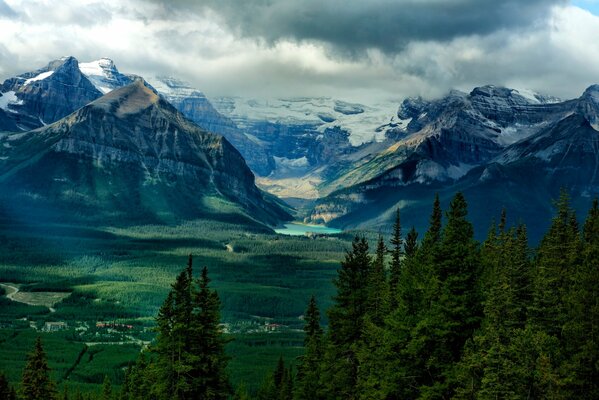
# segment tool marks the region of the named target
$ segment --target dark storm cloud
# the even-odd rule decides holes
[[[389,53],[400,50],[408,43],[414,41],[448,41],[461,36],[490,34],[499,30],[525,28],[543,21],[553,6],[567,4],[569,0],[365,0],[361,1],[343,0],[205,0],[201,1],[179,0],[165,2],[161,0],[165,9],[176,13],[181,12],[209,10],[218,14],[229,27],[240,35],[259,38],[271,43],[281,39],[290,39],[299,41],[312,40],[328,43],[342,50],[357,51],[370,48],[377,48]]]

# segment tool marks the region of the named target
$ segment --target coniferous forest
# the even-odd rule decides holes
[[[405,235],[398,210],[391,236],[370,244],[364,237],[356,237],[340,266],[334,282],[337,290],[332,308],[320,311],[315,297],[306,300],[304,352],[295,365],[281,358],[254,394],[243,386],[233,387],[227,373],[226,338],[220,324],[220,302],[216,291],[210,288],[207,268],[202,269],[198,279],[194,279],[192,258],[174,282],[156,318],[156,339],[128,369],[121,390],[113,390],[108,378],[95,398],[104,400],[183,399],[455,399],[599,399],[599,202],[594,200],[584,222],[580,225],[564,191],[556,202],[556,212],[538,248],[529,248],[526,226],[511,221],[504,211],[497,222],[492,224],[483,243],[476,242],[464,195],[457,193],[446,210],[442,210],[438,197],[432,207],[428,230],[421,235],[412,228]],[[90,399],[78,393],[59,392],[49,376],[43,345],[39,339],[28,359],[18,391],[0,375],[0,399]]]

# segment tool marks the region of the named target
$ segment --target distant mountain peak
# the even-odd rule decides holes
[[[112,59],[108,58],[99,58],[101,59],[79,64],[79,68],[82,74],[86,76],[99,91],[105,94],[115,89],[126,85],[130,83],[134,80],[134,77],[120,73]]]
[[[160,99],[159,95],[149,87],[145,85],[143,79],[135,79],[131,84],[114,90],[91,103],[93,107],[103,108],[107,111],[113,112],[118,116],[124,116],[130,114],[135,114],[156,104]]]
[[[583,97],[589,98],[591,99],[595,102],[599,104],[599,84],[595,84],[588,87],[583,94]]]

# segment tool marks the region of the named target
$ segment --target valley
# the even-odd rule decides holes
[[[0,298],[0,365],[10,366],[9,379],[17,379],[24,364],[13,356],[29,346],[35,335],[41,334],[48,346],[51,366],[58,381],[68,380],[71,390],[96,391],[101,386],[105,371],[112,370],[110,377],[116,387],[122,380],[122,369],[136,359],[143,345],[153,339],[154,318],[170,284],[191,253],[197,265],[207,266],[223,303],[222,313],[225,332],[235,339],[228,347],[234,358],[230,366],[233,382],[244,382],[252,389],[257,388],[264,374],[281,355],[290,360],[301,354],[303,339],[301,316],[309,296],[314,295],[329,305],[333,289],[331,281],[351,240],[352,232],[318,238],[281,235],[257,226],[195,219],[178,226],[148,225],[124,227],[87,227],[64,225],[25,223],[19,226],[5,223],[0,226],[0,274],[5,292]],[[249,367],[247,361],[260,358],[259,368]],[[48,294],[53,294],[53,313],[48,308]],[[77,366],[72,367],[85,347],[86,352]],[[17,302],[14,290],[15,285],[19,289]],[[43,296],[42,302],[31,300]]]
[[[362,246],[362,267],[369,270],[379,236],[394,237],[395,253],[385,250],[385,240],[379,242],[376,253],[380,285],[398,288],[387,275],[399,274],[397,265],[416,254],[419,245],[430,245],[431,203],[436,207],[437,241],[442,241],[441,225],[456,215],[442,213],[460,203],[459,218],[466,246],[474,257],[484,250],[491,221],[507,213],[517,225],[524,263],[532,262],[535,248],[554,222],[554,200],[562,198],[570,222],[584,219],[592,199],[599,194],[599,133],[599,85],[589,86],[579,98],[563,100],[529,91],[487,85],[433,99],[413,98],[368,105],[326,97],[304,97],[263,100],[237,97],[209,97],[182,80],[166,76],[141,76],[121,73],[110,58],[81,63],[73,57],[62,57],[41,68],[5,80],[0,87],[0,365],[6,365],[8,381],[17,382],[26,361],[21,356],[39,335],[47,344],[52,377],[60,385],[95,394],[108,377],[116,389],[126,386],[125,370],[144,353],[153,361],[166,306],[190,254],[196,266],[191,281],[208,279],[199,273],[204,266],[210,273],[210,285],[218,294],[218,334],[224,334],[223,349],[230,358],[227,371],[233,384],[256,394],[272,369],[282,358],[295,367],[306,349],[306,306],[311,299],[324,311],[312,322],[333,330],[327,311],[338,305],[341,270],[351,262],[350,252]],[[371,290],[371,277],[362,276],[350,285],[349,293]],[[439,248],[426,248],[419,261],[429,268]],[[391,295],[381,288],[376,301]],[[465,195],[470,207],[467,223]],[[189,294],[196,283],[187,282]]]

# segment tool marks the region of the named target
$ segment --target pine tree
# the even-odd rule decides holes
[[[330,329],[331,340],[335,345],[348,346],[358,341],[361,336],[368,298],[368,288],[367,284],[370,273],[371,260],[368,252],[369,248],[368,243],[365,238],[356,237],[352,244],[352,251],[348,252],[343,262],[334,283],[338,291],[334,298],[335,303],[329,311]]]
[[[580,247],[579,234],[574,212],[570,207],[568,194],[563,190],[557,203],[557,213],[548,232],[542,240],[538,251],[537,268],[534,278],[534,293],[533,304],[531,308],[531,316],[536,329],[545,332],[549,335],[560,338],[563,327],[567,320],[567,314],[565,309],[566,301],[566,295],[569,290],[570,278],[574,273],[579,261]]]
[[[418,249],[418,243],[417,241],[418,237],[418,233],[413,226],[409,232],[408,232],[404,246],[404,252],[407,259],[413,258],[416,254]]]
[[[368,250],[369,246],[365,238],[356,237],[352,244],[352,250],[347,253],[337,277],[334,282],[337,289],[337,294],[334,298],[335,303],[329,311],[329,344],[326,357],[328,363],[325,377],[323,378],[327,385],[326,389],[329,395],[349,399],[355,398],[355,387],[357,382],[358,362],[356,352],[356,345],[361,342],[368,300],[368,280],[371,262]]]
[[[322,398],[322,392],[320,388],[321,369],[324,355],[323,331],[320,325],[320,314],[314,295],[310,300],[304,316],[305,321],[304,330],[306,334],[304,341],[304,353],[299,359],[295,389],[295,398],[299,400],[304,399],[312,399],[317,400]]]
[[[69,400],[69,395],[68,386],[66,383],[63,388],[63,392],[61,398],[61,400]]]
[[[534,343],[529,342],[526,351],[521,350],[521,338],[526,339],[523,330],[526,324],[525,299],[530,298],[527,293],[530,289],[529,285],[528,254],[526,231],[523,226],[506,231],[505,212],[500,225],[499,238],[492,234],[495,259],[492,260],[490,277],[486,287],[486,299],[484,303],[484,318],[481,329],[477,331],[472,342],[466,345],[464,355],[458,369],[460,385],[456,398],[523,398],[530,393],[534,363],[531,357],[523,358]],[[487,239],[487,246],[491,240]]]
[[[390,289],[390,304],[391,308],[395,308],[397,306],[398,284],[399,286],[402,265],[403,247],[403,243],[401,231],[401,226],[400,211],[398,207],[396,211],[395,221],[393,227],[393,235],[391,239],[392,250],[391,248],[392,259],[390,269],[389,285]]]
[[[586,219],[583,229],[583,239],[582,262],[573,275],[571,282],[571,288],[567,296],[567,321],[564,327],[564,342],[566,353],[569,357],[566,363],[567,379],[570,394],[572,398],[585,399],[595,399],[599,397],[599,270],[599,201],[595,199]]]
[[[429,228],[424,237],[424,242],[428,245],[439,243],[441,239],[442,227],[442,208],[441,210],[439,195],[436,193],[433,205],[433,210],[430,217],[429,222]]]
[[[241,383],[242,384],[238,385],[235,391],[233,398],[233,400],[251,400],[251,397],[249,393],[245,384]]]
[[[387,250],[382,236],[379,236],[375,258],[373,260],[368,279],[367,307],[366,312],[369,321],[379,326],[383,325],[384,319],[387,315],[389,311],[389,294],[388,285],[385,267],[385,254]]]
[[[105,376],[104,379],[102,389],[102,394],[101,396],[102,400],[112,400],[112,395],[113,395],[111,382],[108,376]]]
[[[191,380],[191,398],[200,398],[208,400],[226,399],[232,394],[232,390],[227,371],[227,366],[229,358],[225,353],[225,346],[228,341],[224,338],[220,322],[220,301],[217,293],[209,288],[208,270],[205,266],[197,283],[198,289],[193,298],[193,305],[192,324],[190,332],[192,339],[189,350],[191,356],[190,360],[193,367],[190,372]]]
[[[287,368],[281,355],[272,374],[266,377],[258,390],[257,397],[258,400],[293,400],[293,380],[291,368]]]
[[[467,219],[467,203],[462,193],[457,193],[452,200],[447,215],[448,220],[441,236],[441,241],[434,265],[434,274],[440,283],[437,296],[432,298],[431,306],[419,322],[412,335],[414,356],[424,360],[424,368],[420,391],[422,398],[442,398],[452,396],[456,383],[451,381],[454,376],[456,363],[460,360],[464,345],[478,327],[481,319],[481,313],[477,278],[480,272],[480,263],[478,247],[473,238],[473,227]]]
[[[56,390],[54,382],[50,379],[50,369],[48,366],[46,356],[42,346],[41,338],[39,336],[36,340],[33,352],[28,355],[27,362],[22,375],[21,395],[24,400],[52,400],[56,398]]]
[[[0,371],[0,399],[3,400],[12,400],[11,398],[14,392],[5,375],[4,372]]]
[[[323,330],[320,324],[320,312],[314,294],[310,299],[304,318],[305,322],[304,330],[306,337],[304,342],[305,346],[311,339],[316,338],[322,338]]]

